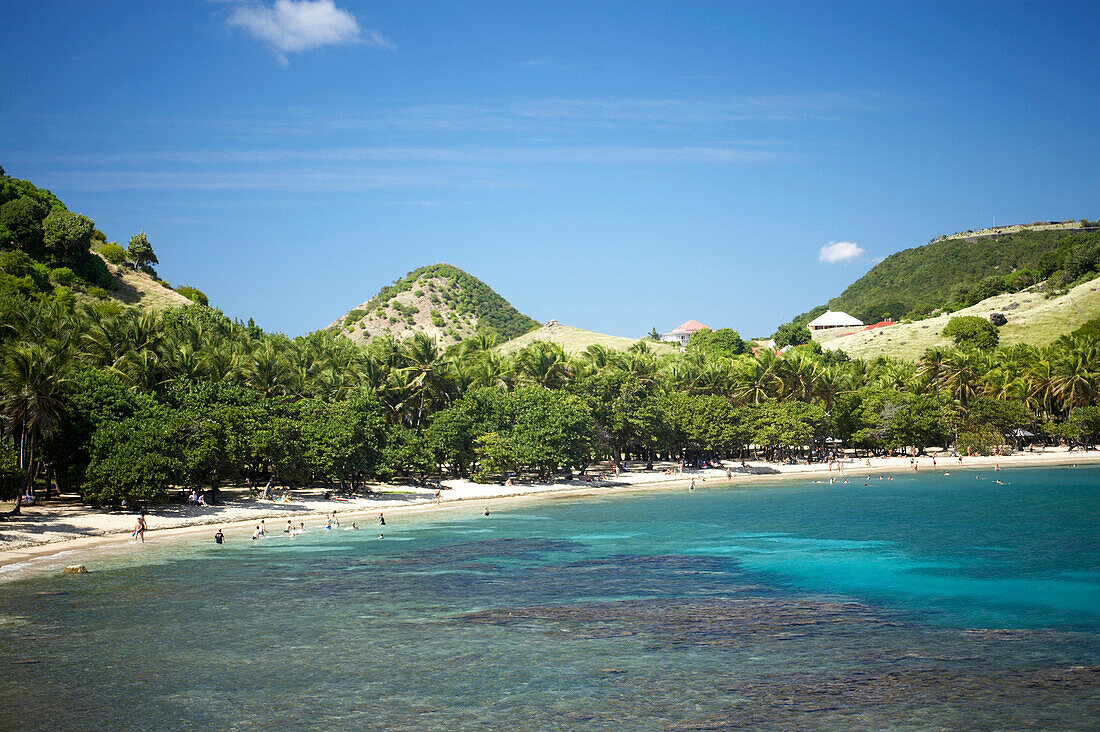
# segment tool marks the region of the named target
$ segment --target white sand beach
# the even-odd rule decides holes
[[[171,503],[154,507],[148,512],[146,542],[161,542],[185,535],[222,529],[228,535],[249,535],[262,520],[268,532],[282,532],[288,520],[316,527],[335,512],[345,525],[355,520],[365,529],[371,528],[379,512],[394,516],[413,511],[441,510],[475,501],[490,507],[501,502],[555,496],[605,495],[609,492],[686,489],[694,478],[697,488],[718,487],[743,488],[778,479],[849,480],[853,483],[886,474],[914,470],[909,457],[849,458],[833,468],[821,463],[780,464],[749,460],[743,469],[740,461],[725,461],[722,468],[687,469],[681,474],[667,474],[672,464],[657,463],[652,471],[644,471],[644,463],[628,463],[624,472],[604,480],[517,483],[513,485],[481,484],[466,480],[445,480],[437,504],[434,487],[392,485],[376,486],[368,496],[345,501],[325,499],[322,489],[294,491],[289,503],[249,498],[246,490],[222,489],[223,502],[212,507]],[[0,569],[66,551],[75,561],[89,561],[96,547],[129,545],[137,520],[136,512],[94,509],[75,503],[54,503],[24,507],[22,515],[0,519]],[[1064,447],[997,457],[952,457],[935,453],[936,467],[931,455],[916,458],[917,471],[988,470],[1003,468],[1100,463],[1100,451],[1067,451]],[[726,466],[735,471],[727,480]]]

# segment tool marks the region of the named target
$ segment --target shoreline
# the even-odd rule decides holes
[[[699,488],[720,487],[743,489],[776,481],[829,479],[841,476],[850,479],[866,474],[914,472],[908,458],[871,458],[870,466],[862,459],[847,460],[841,473],[822,463],[790,465],[750,464],[750,468],[769,470],[762,473],[736,473],[727,481],[723,468],[686,471],[681,475],[667,476],[660,472],[629,472],[598,485],[579,484],[575,481],[508,486],[475,484],[464,480],[443,481],[450,488],[436,504],[430,491],[418,491],[420,500],[378,498],[374,504],[341,509],[341,503],[327,502],[323,511],[307,507],[292,515],[292,521],[315,525],[334,513],[342,520],[354,521],[384,513],[400,516],[465,507],[476,501],[484,501],[487,508],[539,500],[628,494],[638,492],[684,489],[695,479]],[[80,553],[79,562],[87,562],[86,554],[109,548],[137,550],[140,545],[131,543],[130,528],[82,533],[61,539],[25,543],[0,549],[0,582],[17,577],[4,577],[12,568],[66,554]],[[287,518],[286,512],[274,504],[251,509],[257,512],[248,518],[227,515],[242,507],[225,504],[213,512],[178,521],[177,525],[157,527],[158,515],[149,511],[150,528],[145,543],[169,542],[202,532],[249,533],[262,520]],[[957,458],[937,455],[937,471],[995,468],[1053,467],[1080,464],[1100,464],[1100,451],[1072,452],[1056,449],[1047,452],[991,457],[967,457],[960,463]],[[85,508],[73,512],[85,517],[120,516]],[[916,459],[921,473],[933,471],[930,455]],[[123,514],[129,526],[135,521],[136,514]],[[282,533],[273,523],[271,533]]]

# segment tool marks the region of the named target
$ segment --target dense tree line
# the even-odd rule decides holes
[[[1046,348],[932,350],[917,362],[845,360],[810,343],[784,352],[726,353],[736,343],[727,337],[679,355],[656,355],[642,342],[626,353],[595,346],[573,356],[541,341],[505,357],[495,350],[496,338],[487,333],[443,351],[422,334],[401,343],[381,337],[363,348],[324,331],[292,339],[228,319],[199,304],[158,313],[135,310],[101,312],[96,306],[66,307],[9,293],[0,302],[0,405],[5,437],[0,450],[0,488],[10,496],[22,480],[35,479],[39,488],[78,491],[90,503],[109,504],[125,499],[164,500],[175,486],[213,488],[230,480],[298,486],[317,481],[349,489],[370,478],[454,475],[487,478],[522,472],[546,478],[605,460],[757,456],[783,460],[830,439],[870,452],[953,444],[964,450],[988,451],[1018,427],[1054,440],[1092,440],[1099,427],[1100,345],[1093,326]]]

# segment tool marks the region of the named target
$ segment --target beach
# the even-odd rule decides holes
[[[445,480],[437,503],[434,488],[411,485],[376,486],[368,496],[344,501],[325,499],[323,490],[296,491],[289,503],[248,498],[246,491],[221,490],[230,499],[209,507],[172,503],[152,507],[147,514],[146,543],[157,543],[221,530],[229,537],[248,537],[262,520],[268,533],[282,533],[288,519],[295,525],[319,526],[335,513],[346,526],[355,521],[366,531],[375,526],[378,513],[397,516],[413,512],[436,511],[480,501],[490,508],[496,504],[549,497],[578,497],[635,491],[682,490],[690,486],[744,488],[775,480],[803,479],[827,482],[834,478],[859,483],[890,473],[914,471],[909,457],[845,458],[842,470],[823,463],[781,464],[747,460],[747,471],[738,460],[724,461],[721,468],[685,469],[682,474],[666,474],[672,463],[656,463],[652,471],[644,471],[644,463],[626,463],[627,470],[604,480],[481,484],[461,479]],[[0,520],[0,568],[32,567],[34,562],[63,552],[76,563],[94,561],[95,551],[103,548],[140,550],[141,544],[131,541],[138,514],[128,511],[95,509],[72,503],[24,506],[22,515]],[[1100,463],[1100,451],[1083,452],[1059,447],[1004,456],[967,456],[962,459],[937,453],[935,469],[930,455],[916,458],[917,471],[985,470]],[[731,479],[726,478],[726,466],[735,470]]]

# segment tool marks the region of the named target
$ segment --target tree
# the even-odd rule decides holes
[[[167,499],[169,486],[181,479],[184,467],[176,434],[165,414],[106,423],[96,430],[92,440],[88,479],[83,492],[84,499],[96,505],[115,504],[125,500],[132,504],[139,501],[162,502]]]
[[[708,358],[729,357],[745,353],[745,344],[737,332],[728,328],[722,328],[717,330],[702,329],[691,334],[689,338],[688,349],[704,353]]]
[[[131,237],[128,243],[127,252],[131,260],[141,269],[154,276],[156,274],[151,265],[160,264],[144,231],[138,233]]]
[[[0,417],[4,435],[15,441],[19,457],[18,465],[26,474],[26,491],[31,492],[37,465],[37,448],[41,439],[57,429],[65,409],[59,394],[65,380],[65,368],[68,357],[68,349],[54,343],[48,347],[38,344],[18,344],[4,356],[0,364]],[[17,498],[11,514],[20,514],[22,492]]]
[[[34,257],[41,256],[43,241],[43,221],[49,213],[49,206],[36,198],[24,195],[0,206],[0,230],[6,231],[5,236],[20,249]],[[0,241],[0,246],[7,246],[10,241]]]
[[[63,209],[54,209],[48,214],[43,222],[43,241],[46,252],[57,263],[79,263],[87,258],[94,230],[94,223],[86,216],[75,214]]]
[[[950,319],[942,332],[943,336],[953,339],[956,345],[962,348],[986,350],[995,348],[999,340],[999,334],[996,327],[987,320],[978,316],[958,316]]]
[[[805,325],[792,323],[782,324],[773,336],[776,347],[781,348],[791,345],[799,345],[807,343],[811,340],[811,334],[809,330]]]
[[[655,327],[653,327],[647,336],[648,339],[654,341],[659,342],[661,338],[661,335]]]

